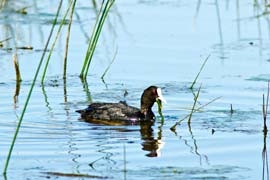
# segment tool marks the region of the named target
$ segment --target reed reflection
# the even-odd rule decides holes
[[[262,152],[263,168],[262,174],[262,178],[263,180],[265,179],[269,180],[269,175],[268,160],[267,145],[267,131],[264,131],[264,144]]]
[[[266,141],[267,143],[267,135],[268,131],[267,124],[268,106],[269,102],[270,86],[270,82],[268,82],[268,85],[266,99],[265,101],[265,96],[263,93],[263,103],[262,108],[263,116],[264,130],[263,128],[264,138],[264,144],[262,152],[263,166],[262,179],[264,180],[266,178],[268,180],[269,180],[269,174],[268,161],[267,146]]]
[[[204,154],[201,154],[199,151],[199,147],[196,139],[193,133],[192,128],[190,123],[186,123],[188,124],[188,128],[192,142],[193,142],[192,144],[188,142],[191,140],[183,138],[183,136],[178,134],[176,130],[176,129],[172,131],[175,135],[179,137],[180,140],[184,141],[184,144],[189,148],[191,153],[194,154],[199,157],[199,162],[201,166],[203,163],[203,159],[204,159],[206,164],[208,165],[210,164],[209,161],[208,156]]]

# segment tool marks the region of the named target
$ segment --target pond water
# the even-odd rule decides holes
[[[81,82],[79,75],[97,12],[94,1],[77,1],[72,27],[68,55],[67,78],[65,83],[62,78],[67,25],[63,29],[52,55],[44,86],[41,85],[39,77],[30,100],[11,159],[7,176],[0,179],[144,179],[262,179],[267,178],[267,144],[269,140],[263,133],[262,102],[262,95],[267,93],[267,83],[270,79],[270,22],[268,10],[263,1],[197,0],[116,0],[105,23],[95,52],[86,84]],[[14,133],[50,30],[59,1],[34,1],[1,1],[0,40],[11,38],[3,43],[0,54],[0,168],[2,172]],[[117,102],[125,99],[128,104],[139,107],[140,96],[143,90],[150,85],[156,85],[162,88],[167,104],[163,104],[164,124],[160,123],[160,116],[153,126],[112,126],[83,122],[75,111],[85,107],[91,102]],[[190,113],[197,92],[201,83],[202,87],[198,101],[201,106],[220,96],[220,98],[193,115],[190,127],[185,119],[174,131],[169,130],[173,125]],[[21,87],[16,89],[16,79],[12,56],[17,54],[22,77]],[[203,62],[209,54],[209,59],[197,81],[193,92],[189,89]],[[100,78],[116,53],[116,57],[103,82]],[[34,50],[24,50],[17,47],[31,46]],[[26,7],[27,15],[17,12]],[[61,18],[67,5],[64,1]],[[157,115],[157,105],[153,109]],[[234,111],[230,112],[231,103]]]

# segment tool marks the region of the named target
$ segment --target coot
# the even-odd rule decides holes
[[[140,122],[146,122],[153,121],[155,116],[151,109],[154,104],[158,99],[163,102],[167,102],[162,95],[161,89],[155,86],[151,86],[145,89],[141,97],[141,105],[140,109],[132,106],[127,105],[125,102],[113,103],[93,103],[89,105],[86,109],[80,110],[75,111],[80,113],[82,119],[91,122],[98,123],[115,125],[120,124],[140,124]]]

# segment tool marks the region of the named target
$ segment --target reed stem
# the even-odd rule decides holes
[[[109,64],[107,68],[105,70],[102,76],[101,77],[102,80],[104,80],[104,78],[111,66],[115,60],[118,52],[118,46],[115,52],[114,56],[112,60]]]
[[[22,81],[19,67],[17,56],[15,53],[13,56],[13,60],[15,69],[16,77],[16,82],[21,82]]]
[[[63,75],[63,79],[66,79],[66,73],[67,65],[67,61],[68,51],[69,45],[70,31],[73,17],[74,11],[75,8],[76,0],[74,0],[72,7],[72,9],[70,15],[70,19],[68,27],[67,35],[66,40],[66,45],[64,59]]]
[[[45,64],[45,65],[41,81],[42,85],[44,82],[44,81],[46,74],[48,66],[52,53],[53,50],[56,43],[56,41],[58,38],[63,25],[64,25],[65,21],[65,20],[70,9],[73,3],[73,1],[70,1],[70,2],[67,9],[61,22],[57,32],[54,40],[51,47],[47,60]],[[57,19],[55,19],[53,23],[53,26],[55,26],[57,22]]]
[[[88,73],[89,68],[91,63],[94,52],[95,49],[101,32],[103,25],[108,14],[109,10],[113,4],[114,2],[114,0],[107,0],[107,2],[105,6],[100,20],[97,28],[97,33],[95,35],[93,43],[93,48],[92,48],[90,56],[88,62],[86,70],[84,76],[84,78],[85,80]]]
[[[93,33],[94,33],[92,41],[90,41],[88,49],[85,60],[84,64],[80,77],[84,78],[85,80],[88,73],[88,72],[92,59],[99,37],[104,23],[109,11],[115,0],[107,0],[107,1],[103,10],[96,29],[94,27]],[[100,12],[102,8],[103,7],[101,7]],[[99,17],[98,15],[97,20]]]
[[[212,103],[221,98],[222,97],[218,97],[213,99],[212,100],[205,104],[201,106],[196,109],[193,109],[193,113],[196,112],[200,111],[202,109]],[[177,130],[176,129],[177,124],[178,125],[187,118],[190,117],[190,114],[187,115],[183,118],[181,119],[173,125],[170,129],[173,131]]]
[[[270,88],[269,81],[268,83],[268,87],[267,92],[266,103],[265,101],[265,97],[263,93],[263,104],[262,109],[263,113],[264,127],[264,134],[266,135],[268,130],[267,127],[267,122],[268,106],[269,98]]]
[[[191,89],[193,89],[193,87],[196,83],[198,78],[204,67],[210,56],[210,54],[209,54],[203,63],[199,71],[192,84],[190,88]]]
[[[4,168],[3,174],[6,175],[9,163],[11,156],[15,143],[18,134],[20,129],[23,118],[27,108],[27,106],[29,102],[34,86],[40,69],[43,62],[43,60],[45,56],[46,51],[52,35],[55,25],[55,23],[54,23],[49,34],[49,36],[45,45],[44,51],[43,52],[41,58],[34,76],[34,78],[31,85],[28,95],[26,99],[26,101],[23,108],[22,113],[19,119],[16,130],[14,134],[7,157],[6,162]],[[56,21],[60,11],[62,5],[62,1],[64,0],[60,0],[56,15],[54,21]]]
[[[194,111],[195,113],[195,109],[197,102],[200,92],[201,88],[202,85],[200,85],[199,89],[194,99],[194,101],[192,109],[189,116],[188,123],[190,126],[192,116],[193,114]]]
[[[96,19],[93,29],[90,39],[87,50],[86,55],[85,57],[83,66],[80,74],[80,78],[83,78],[84,74],[88,61],[92,47],[91,44],[92,46],[92,42],[94,37],[96,33],[96,28],[98,24],[100,17],[103,7],[104,3],[104,0],[103,0],[101,4],[101,6],[96,18]]]

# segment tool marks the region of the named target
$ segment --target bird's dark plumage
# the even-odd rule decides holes
[[[151,86],[144,91],[141,97],[141,109],[128,105],[124,102],[114,103],[93,103],[89,105],[86,109],[75,111],[81,114],[81,118],[87,121],[97,123],[116,125],[119,124],[138,124],[143,121],[153,121],[155,116],[151,109],[156,100],[159,99],[164,101],[166,100],[162,97],[160,88],[155,86]]]

